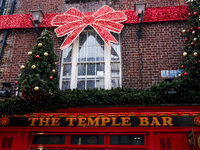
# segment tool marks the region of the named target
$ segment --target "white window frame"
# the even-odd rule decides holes
[[[77,87],[78,68],[78,61],[79,43],[79,37],[73,42],[72,49],[71,72],[70,89],[76,89]],[[110,49],[107,44],[104,41],[104,62],[105,64],[104,69],[105,73],[104,80],[104,89],[111,89],[112,87],[111,67],[111,47]],[[119,78],[120,86],[118,87],[121,87],[122,83],[122,60],[121,43],[121,37],[119,33],[119,43],[120,55],[120,59],[117,61],[112,61],[112,62],[116,62],[120,63],[120,73]],[[64,61],[64,50],[62,51],[61,68],[60,75],[59,88],[62,89],[63,75]],[[111,44],[112,46],[112,43]]]

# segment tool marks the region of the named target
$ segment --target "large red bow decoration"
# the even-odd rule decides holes
[[[111,8],[107,6],[104,6],[92,14],[86,13],[88,14],[85,14],[74,8],[69,9],[67,12],[62,15],[58,15],[54,17],[51,23],[52,26],[60,26],[54,30],[59,38],[67,34],[69,34],[61,46],[61,49],[64,49],[73,43],[73,42],[79,35],[84,29],[86,27],[89,25],[92,26],[101,37],[108,46],[110,47],[110,41],[116,43],[118,43],[116,39],[111,35],[109,31],[115,32],[116,33],[120,33],[123,27],[124,26],[118,22],[121,22],[126,21],[127,18],[125,14],[121,11],[116,11]]]

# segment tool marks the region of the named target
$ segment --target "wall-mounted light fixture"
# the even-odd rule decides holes
[[[142,3],[140,0],[138,3],[134,5],[134,10],[136,13],[137,17],[139,20],[139,27],[137,32],[138,42],[138,54],[139,60],[138,58],[139,70],[139,74],[140,84],[140,88],[143,89],[143,73],[142,75],[143,69],[143,59],[142,50],[140,48],[140,40],[142,37],[142,23],[146,7],[146,3]]]
[[[146,3],[142,3],[140,0],[138,3],[134,5],[134,10],[136,13],[138,20],[139,18],[139,23],[138,38],[141,39],[142,37],[142,29],[141,31],[142,23],[143,19],[146,8]]]
[[[44,17],[45,17],[43,12],[42,11],[39,7],[39,6],[38,4],[37,10],[33,10],[29,11],[32,13],[33,21],[31,17],[29,17],[31,21],[34,28],[38,35],[39,38],[40,34],[37,27],[38,27],[38,24],[41,24]]]
[[[3,86],[1,91],[0,89],[0,97],[11,97],[11,91],[12,85],[8,82],[3,82],[1,83]]]

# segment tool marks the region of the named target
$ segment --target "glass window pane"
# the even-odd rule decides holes
[[[111,32],[112,36],[114,36],[114,37],[118,42],[119,40],[119,34],[117,33]]]
[[[96,48],[96,52],[95,50],[96,56],[96,61],[104,61],[104,46],[99,46],[97,47]]]
[[[138,135],[111,135],[110,138],[110,145],[144,145],[144,136]]]
[[[64,49],[63,54],[63,59],[64,57],[63,61],[66,62],[71,62],[72,58],[72,46],[67,47],[69,48]]]
[[[83,90],[85,89],[85,80],[83,81],[84,80],[80,81],[80,79],[77,83],[77,88]]]
[[[96,49],[95,51],[96,47],[88,47],[87,50],[87,60],[88,62],[95,61],[95,55]]]
[[[32,144],[57,144],[61,145],[65,144],[65,135],[35,135],[33,136],[33,140]]]
[[[120,63],[111,63],[111,75],[114,76],[119,76],[120,74]]]
[[[96,88],[95,87],[95,80],[88,80],[87,83],[87,88],[92,89]]]
[[[97,68],[96,71],[96,75],[99,76],[104,76],[104,63],[100,63],[96,64]]]
[[[100,45],[104,45],[104,42],[101,37],[97,34],[97,38],[96,39],[98,44]]]
[[[96,87],[99,88],[104,88],[104,80],[103,79],[99,79],[99,81],[97,78],[96,83]]]
[[[111,84],[113,85],[111,85],[113,89],[114,88],[120,87],[120,82],[119,78],[112,78]]]
[[[70,144],[75,145],[104,145],[104,136],[102,135],[71,135]]]
[[[86,32],[82,32],[79,37],[79,45],[81,46],[85,46],[86,44],[87,37],[87,33]]]
[[[79,47],[78,61],[81,62],[85,62],[86,60],[87,55],[86,50],[86,48],[84,47]]]
[[[95,37],[95,32],[92,32],[88,33],[87,43],[88,41],[87,45],[88,43],[88,46],[96,45],[97,43],[97,41]]]
[[[111,53],[111,60],[119,60],[120,58],[119,59],[119,54],[117,52],[117,48],[118,50],[117,46],[113,47],[112,46]]]
[[[64,65],[63,68],[63,76],[69,76],[67,77],[71,76],[71,64],[66,64],[68,65]]]
[[[86,64],[78,64],[78,75],[81,76],[85,76],[86,74]]]
[[[62,90],[70,89],[70,81],[63,81],[62,84]]]
[[[87,67],[87,75],[95,75],[95,64],[88,64]]]

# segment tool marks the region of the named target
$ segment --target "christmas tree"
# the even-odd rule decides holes
[[[18,84],[19,88],[25,95],[28,99],[36,100],[39,97],[43,98],[51,96],[55,93],[57,89],[58,81],[56,68],[55,59],[56,61],[56,56],[54,52],[53,51],[53,45],[51,36],[49,31],[45,30],[44,29],[41,36],[37,39],[37,43],[32,50],[32,51],[28,52],[29,57],[30,56],[28,61],[25,66],[23,64],[20,68],[21,70],[21,74],[19,77]]]
[[[200,39],[200,1],[198,0],[190,0],[185,3],[188,4],[189,11],[188,16],[188,23],[189,27],[188,29],[184,29],[183,28],[182,33],[185,34],[185,49],[183,53],[183,55],[185,58],[184,62],[181,66],[181,67],[183,70],[183,74],[179,74],[179,77],[183,76],[182,77],[182,79],[184,83],[188,84],[189,87],[193,89],[200,90],[196,87],[199,87],[200,83]]]

